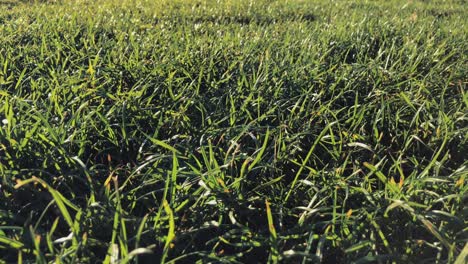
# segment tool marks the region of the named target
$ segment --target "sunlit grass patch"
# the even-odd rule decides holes
[[[466,8],[462,1],[263,1],[110,1],[0,1],[0,257],[6,262],[90,262],[121,263],[186,262],[360,263],[375,262],[463,262],[466,255],[467,127],[467,74]]]

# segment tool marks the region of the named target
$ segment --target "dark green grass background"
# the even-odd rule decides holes
[[[196,1],[122,1],[112,0],[0,1],[0,258],[6,263],[152,263],[156,262],[281,263],[466,263],[467,219],[467,105],[467,1],[320,1],[316,0]]]

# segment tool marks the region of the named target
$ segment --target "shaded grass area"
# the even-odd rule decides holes
[[[333,1],[158,1],[60,1],[0,1],[0,150],[0,254],[4,261],[136,263],[171,262],[325,262],[388,262],[427,263],[463,261],[467,236],[466,179],[467,173],[467,31],[463,1]]]

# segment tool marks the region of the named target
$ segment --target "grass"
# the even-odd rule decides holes
[[[467,5],[458,0],[434,1],[321,1],[317,0],[195,1],[116,1],[110,0],[0,1],[0,206],[0,255],[3,262],[34,263],[152,263],[156,262],[275,263],[466,263],[468,231],[467,211],[468,96],[466,92],[468,66]]]

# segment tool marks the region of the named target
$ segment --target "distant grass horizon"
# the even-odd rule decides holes
[[[0,0],[0,263],[418,263],[467,263],[468,251],[468,160],[467,29],[468,5],[462,0],[321,1],[317,0],[159,0],[78,0],[36,1]]]

